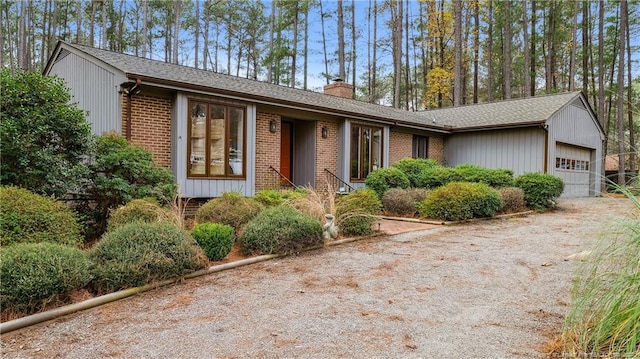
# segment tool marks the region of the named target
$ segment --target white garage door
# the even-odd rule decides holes
[[[591,157],[591,150],[586,148],[560,143],[556,143],[556,149],[555,168],[554,175],[561,177],[564,180],[565,186],[562,197],[589,197],[590,179],[594,177],[589,175],[592,170]]]

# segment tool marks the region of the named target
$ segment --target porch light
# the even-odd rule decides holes
[[[323,126],[321,130],[321,134],[322,138],[328,138],[328,130],[327,126]]]
[[[271,120],[269,123],[269,131],[272,133],[276,133],[277,129],[277,122],[275,120]]]

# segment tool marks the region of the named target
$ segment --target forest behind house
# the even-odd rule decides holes
[[[0,43],[0,67],[41,72],[57,41],[61,40],[280,85],[315,91],[337,77],[354,85],[354,99],[413,111],[517,98],[568,91],[583,91],[606,131],[605,153],[618,155],[619,181],[623,179],[625,170],[637,176],[637,150],[640,109],[640,1],[510,0],[209,0],[165,1],[161,0],[2,0],[1,5]]]

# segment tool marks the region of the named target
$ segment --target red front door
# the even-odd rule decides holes
[[[280,166],[280,173],[285,176],[290,182],[292,178],[291,175],[292,165],[291,167],[292,159],[291,153],[292,151],[292,124],[289,122],[282,122],[281,127]]]

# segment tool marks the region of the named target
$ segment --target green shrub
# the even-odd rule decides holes
[[[85,162],[91,143],[91,129],[85,118],[86,114],[74,101],[63,80],[56,76],[44,76],[38,71],[19,71],[3,66],[0,72],[0,143],[2,147],[0,154],[0,183],[28,189],[33,192],[45,195],[61,196],[70,191],[75,193],[81,188],[87,173]]]
[[[524,197],[524,192],[521,188],[515,187],[507,187],[499,189],[504,204],[500,211],[511,212],[515,212],[520,211],[526,208],[526,205]]]
[[[395,167],[379,168],[371,173],[365,178],[365,185],[376,192],[379,197],[382,197],[385,191],[391,188],[407,188],[410,186],[410,182],[406,175],[399,169]]]
[[[219,261],[226,257],[230,252],[235,241],[235,234],[233,228],[228,225],[213,223],[202,223],[195,226],[191,232],[191,235],[204,251],[210,261]]]
[[[484,183],[494,188],[501,188],[511,186],[513,182],[513,171],[508,169],[490,169],[469,164],[462,164],[455,167],[454,169],[457,175],[456,177],[456,181],[477,183]]]
[[[45,197],[32,193],[27,190],[11,186],[7,187],[0,186],[0,245],[5,246],[15,243],[32,243],[49,242],[74,246],[79,245],[82,239],[80,226],[75,215],[69,208],[49,197]]]
[[[438,165],[436,161],[431,159],[411,158],[405,158],[391,165],[399,169],[406,175],[410,182],[410,187],[420,187],[420,180],[424,172],[436,167]]]
[[[452,221],[457,221],[483,217],[489,217],[502,207],[502,200],[499,193],[485,184],[481,183],[452,182],[431,192],[428,196],[419,206],[420,214],[426,217]]]
[[[138,222],[125,225],[105,234],[102,238],[90,252],[90,258],[93,262],[95,279],[91,282],[93,289],[98,293],[107,293],[130,287],[134,287],[158,281],[181,276],[205,267],[207,259],[202,250],[188,233],[169,223],[162,222],[150,223],[142,223]]]
[[[287,190],[283,191],[273,190],[263,190],[256,193],[254,199],[266,207],[271,207],[278,206],[288,201],[304,198],[307,194],[307,190],[302,188],[303,189]]]
[[[169,169],[155,165],[152,153],[140,146],[128,142],[125,138],[115,134],[104,134],[97,139],[95,154],[95,161],[89,166],[92,172],[91,181],[87,189],[87,194],[95,200],[94,217],[95,222],[94,227],[97,235],[102,234],[106,228],[109,211],[133,200],[148,197],[155,198],[160,205],[171,204],[176,196],[177,188],[173,175]]]
[[[419,180],[419,187],[430,189],[434,189],[442,186],[448,183],[457,181],[461,180],[458,175],[454,168],[438,166],[427,170],[423,172]]]
[[[243,226],[264,209],[262,205],[254,199],[250,198],[244,197],[238,192],[226,192],[220,197],[212,199],[199,208],[196,214],[196,221],[199,223],[211,222],[229,225],[233,227],[236,233],[240,233]]]
[[[248,223],[245,228],[239,239],[239,244],[243,252],[248,255],[260,253],[265,254],[271,254],[275,253],[286,254],[294,253],[306,248],[323,244],[322,229],[319,221],[292,208],[287,206],[278,206],[266,209]]]
[[[108,221],[107,228],[109,231],[126,224],[137,222],[142,222],[149,223],[161,221],[171,222],[177,225],[178,223],[176,216],[170,211],[162,207],[151,199],[136,199],[123,206],[111,211]]]
[[[527,206],[540,211],[546,208],[551,208],[555,206],[555,200],[562,194],[564,187],[564,181],[560,178],[549,174],[535,173],[526,173],[516,178],[514,183],[516,187],[523,188],[525,200]]]
[[[345,235],[370,235],[373,231],[372,226],[376,221],[375,215],[379,214],[383,207],[378,195],[372,189],[359,189],[339,198],[336,202],[336,223],[340,230]]]
[[[418,203],[423,201],[427,196],[429,192],[428,190],[421,188],[411,188],[407,189],[393,188],[386,191],[383,196],[382,199],[383,206],[386,213],[391,215],[406,216],[412,217],[418,212],[417,205]]]
[[[1,248],[0,257],[0,307],[13,309],[28,314],[44,309],[50,304],[59,301],[67,301],[70,293],[75,290],[83,288],[91,279],[90,270],[90,263],[83,251],[77,248],[50,243],[21,243]]]

